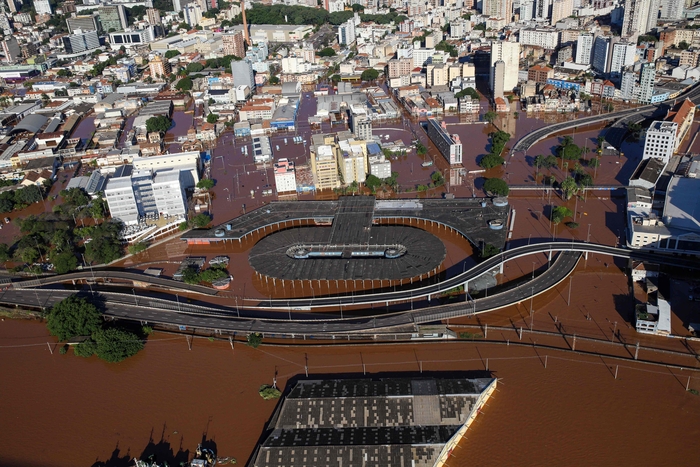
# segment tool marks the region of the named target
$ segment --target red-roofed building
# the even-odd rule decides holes
[[[537,82],[538,83],[546,83],[548,78],[549,79],[554,77],[554,69],[544,66],[540,66],[536,65],[528,69],[528,80]]]
[[[696,107],[689,99],[685,99],[685,100],[675,105],[668,113],[665,119],[667,121],[677,123],[678,127],[675,145],[677,151],[681,143],[688,133],[692,125],[694,118]]]

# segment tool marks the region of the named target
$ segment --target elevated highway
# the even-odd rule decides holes
[[[572,241],[548,241],[523,246],[507,250],[486,260],[464,272],[455,276],[434,284],[419,286],[414,288],[389,291],[370,292],[365,294],[356,294],[290,299],[280,299],[264,300],[248,298],[241,298],[241,305],[249,309],[286,311],[307,311],[316,308],[335,308],[345,306],[363,306],[386,305],[404,302],[409,302],[425,298],[429,301],[434,297],[452,289],[462,286],[468,287],[469,282],[492,270],[501,268],[506,262],[528,255],[546,253],[551,260],[553,254],[559,252],[596,253],[623,258],[632,258],[662,264],[700,268],[700,261],[591,243]],[[96,272],[83,271],[26,281],[12,282],[11,287],[17,289],[34,288],[64,282],[73,283],[79,280],[91,280]],[[146,286],[153,284],[166,289],[176,290],[187,285],[170,279],[152,277],[144,274],[128,273],[130,278],[137,276],[138,280],[134,282]],[[105,279],[125,277],[123,271],[102,270],[99,275]],[[374,281],[371,286],[380,281]]]
[[[512,148],[510,152],[511,155],[529,150],[533,145],[555,134],[576,128],[624,119],[623,126],[615,125],[611,136],[614,141],[609,141],[618,148],[624,138],[626,123],[633,122],[638,122],[648,118],[662,117],[665,113],[664,107],[675,101],[688,98],[696,105],[700,104],[700,86],[696,86],[684,94],[676,98],[657,104],[652,104],[631,109],[586,117],[565,122],[548,125],[533,131],[519,139]]]
[[[547,271],[524,284],[517,285],[491,296],[445,305],[432,306],[426,309],[374,314],[369,316],[345,318],[341,315],[322,313],[305,314],[300,316],[283,313],[274,318],[255,310],[239,310],[213,305],[197,305],[159,298],[115,292],[99,292],[98,296],[103,314],[110,317],[148,323],[199,329],[222,333],[261,333],[267,336],[296,337],[339,338],[343,336],[367,337],[377,333],[400,330],[407,331],[415,330],[415,325],[491,311],[523,301],[548,290],[566,278],[573,270],[581,257],[579,253],[566,252],[558,256]],[[45,309],[76,292],[62,289],[15,289],[9,288],[0,293],[0,304],[13,305]],[[90,292],[82,290],[80,294],[90,298]]]

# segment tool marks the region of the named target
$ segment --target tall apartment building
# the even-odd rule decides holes
[[[158,214],[161,215],[185,217],[187,212],[187,200],[183,180],[183,171],[175,169],[156,171],[152,179],[152,189]]]
[[[535,0],[521,0],[520,5],[520,21],[532,21],[535,17]]]
[[[612,52],[609,71],[611,79],[621,79],[622,70],[626,67],[634,64],[636,52],[636,44],[627,42],[618,42],[613,44]]]
[[[96,31],[85,31],[75,30],[73,34],[61,37],[67,54],[76,54],[96,49],[100,47],[99,38]]]
[[[339,149],[335,141],[335,135],[312,135],[312,145],[310,149],[310,159],[315,188],[318,190],[339,188],[340,184],[338,163]]]
[[[285,158],[277,160],[273,167],[274,171],[275,183],[277,193],[285,193],[296,192],[297,187],[296,183],[295,168],[295,163]]]
[[[339,168],[343,178],[344,185],[352,184],[353,182],[364,183],[367,175],[366,171],[367,167],[365,152],[361,144],[352,144],[347,140],[340,140],[338,143],[340,156],[338,160]]]
[[[171,66],[169,61],[165,60],[158,54],[154,59],[149,62],[150,75],[154,79],[159,80],[163,80],[171,74]]]
[[[523,29],[520,33],[519,42],[523,45],[531,45],[541,47],[547,49],[554,49],[558,47],[560,38],[560,32],[556,30],[530,29]]]
[[[358,140],[371,140],[372,136],[372,120],[365,114],[359,114],[355,113],[351,110],[348,110],[349,129]]]
[[[639,92],[640,88],[637,82],[637,74],[632,70],[622,72],[620,89],[622,99],[633,100],[638,100],[639,96]]]
[[[177,12],[178,13],[182,11],[184,5],[186,5],[189,0],[172,0],[173,2],[173,11]]]
[[[223,51],[224,56],[230,55],[234,55],[240,58],[245,58],[245,53],[244,36],[242,31],[236,31],[238,32],[224,34],[222,37],[222,41]]]
[[[128,23],[124,6],[120,4],[116,4],[112,5],[103,5],[98,8],[99,19],[103,31],[110,32],[122,31],[126,29],[128,25]]]
[[[656,27],[659,8],[659,0],[625,0],[623,24],[621,34],[623,38],[635,37],[642,35]]]
[[[462,146],[458,135],[451,136],[447,131],[445,122],[440,122],[434,118],[428,118],[427,133],[431,140],[437,147],[440,152],[450,165],[462,164]]]
[[[338,27],[338,43],[341,45],[348,45],[354,43],[356,39],[355,25],[353,17]]]
[[[388,78],[397,78],[403,76],[409,75],[413,67],[413,62],[412,58],[397,58],[395,59],[390,59],[387,66],[388,70]]]
[[[535,18],[537,19],[546,20],[550,18],[551,14],[552,0],[536,0],[535,7]]]
[[[501,60],[497,60],[493,67],[493,99],[502,98],[505,96],[503,91],[504,87],[503,83],[505,78],[505,63]]]
[[[231,65],[231,71],[234,82],[234,87],[242,85],[247,85],[251,90],[255,89],[255,82],[252,64],[249,60],[245,59],[243,60],[232,60]]]
[[[199,4],[194,3],[190,3],[185,5],[182,11],[184,15],[184,20],[189,26],[193,28],[197,26],[201,22],[202,18],[202,14],[205,12]]]
[[[591,64],[592,55],[595,37],[593,34],[589,33],[579,34],[576,46],[576,63],[581,64]]]
[[[8,8],[11,13],[17,13],[19,10],[17,2],[14,0],[7,0],[7,2]]]
[[[654,121],[647,131],[646,136],[643,154],[643,159],[654,158],[662,160],[664,163],[668,163],[675,150],[676,137],[678,129],[678,125],[674,122],[658,121]]]
[[[438,86],[442,86],[447,85],[448,81],[448,71],[449,67],[445,66],[442,62],[437,64],[428,64],[426,67],[426,72],[427,86],[431,87]]]
[[[660,18],[666,20],[671,20],[675,21],[683,19],[684,9],[686,4],[685,0],[660,0],[660,5],[661,13]]]
[[[551,25],[555,25],[559,21],[572,15],[573,11],[573,0],[555,0],[552,4],[552,8]]]
[[[100,24],[96,15],[82,15],[80,16],[71,17],[66,19],[67,27],[70,34],[74,34],[74,31],[79,30],[83,32],[92,31],[97,31],[99,34],[101,31]]]
[[[146,19],[149,25],[156,26],[160,26],[162,25],[162,21],[159,10],[154,8],[148,8],[146,12]]]
[[[52,15],[53,12],[49,0],[34,0],[33,5],[37,15]],[[15,3],[11,0],[7,3]]]
[[[500,41],[491,41],[491,48],[490,88],[494,92],[494,66],[496,62],[500,60],[504,62],[505,67],[503,85],[503,92],[511,92],[517,86],[518,82],[520,47],[520,43]]]
[[[655,82],[656,68],[654,63],[643,63],[640,74],[640,89],[639,102],[645,104],[650,104],[653,96]]]
[[[512,0],[483,0],[483,5],[482,12],[483,14],[493,18],[500,18],[504,19],[509,22],[512,18],[513,12]]]
[[[600,73],[607,74],[610,70],[611,60],[613,45],[615,42],[619,41],[619,37],[601,36],[597,36],[595,39],[593,52],[592,65],[593,69]]]

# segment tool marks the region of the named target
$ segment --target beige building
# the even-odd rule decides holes
[[[335,140],[335,135],[330,134],[326,135],[312,135],[312,145],[310,151],[311,168],[316,190],[333,189],[341,187],[340,183],[338,167],[339,148]]]
[[[573,11],[573,0],[555,0],[552,4],[552,10],[551,25],[553,26],[559,21],[572,15]]]
[[[427,83],[429,87],[447,85],[448,69],[444,64],[429,64],[426,68],[426,73]]]
[[[245,57],[245,52],[243,32],[242,31],[238,31],[233,33],[227,34],[222,35],[222,44],[223,52],[224,56],[230,55],[234,55],[240,58]]]
[[[150,63],[149,61],[149,66],[151,77],[155,80],[162,80],[171,74],[171,67],[169,61],[165,60],[158,54]]]

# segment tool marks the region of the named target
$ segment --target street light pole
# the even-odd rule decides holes
[[[178,308],[178,312],[181,312],[180,304],[179,300],[179,296],[176,292],[176,296]]]
[[[137,305],[138,307],[138,301],[137,297],[135,293],[135,289],[133,288],[132,287],[132,292],[134,296],[135,300],[136,307]]]

